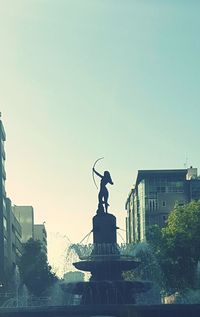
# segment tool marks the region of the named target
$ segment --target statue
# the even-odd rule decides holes
[[[106,186],[108,183],[112,185],[113,185],[113,181],[112,181],[110,173],[107,171],[104,172],[104,175],[102,175],[95,170],[95,164],[94,164],[93,168],[93,172],[98,176],[101,178],[99,194],[98,195],[98,208],[97,212],[104,212],[105,210],[106,214],[108,212],[108,208],[109,204],[108,203],[108,199],[109,193],[106,187]],[[94,162],[96,163],[98,161]]]

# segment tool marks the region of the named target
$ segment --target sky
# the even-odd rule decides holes
[[[0,0],[0,109],[7,137],[5,146],[6,150],[7,194],[15,205],[33,205],[35,212],[35,223],[47,223],[49,261],[57,270],[68,241],[79,242],[92,230],[92,217],[96,214],[98,192],[92,180],[92,167],[97,158],[104,157],[96,166],[99,173],[109,169],[115,185],[109,187],[110,212],[115,215],[123,237],[125,226],[125,203],[129,192],[134,185],[138,169],[158,169],[183,168],[192,165],[199,168],[200,150],[198,142],[200,131],[200,88],[200,21],[199,16],[200,4],[199,0],[59,0]]]

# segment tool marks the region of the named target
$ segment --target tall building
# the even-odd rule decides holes
[[[21,235],[21,227],[18,221],[14,215],[12,211],[11,200],[6,197],[5,183],[6,179],[5,164],[6,155],[5,154],[4,143],[6,139],[6,136],[2,121],[0,119],[0,283],[2,290],[8,287],[9,281],[15,267],[17,265],[22,252]]]
[[[19,222],[13,213],[11,200],[8,198],[6,198],[6,202],[7,218],[8,219],[7,224],[7,246],[8,262],[7,260],[8,265],[11,269],[15,268],[16,265],[18,265],[22,252],[21,234],[22,234],[21,226]]]
[[[183,204],[194,199],[200,199],[200,177],[197,176],[197,169],[192,167],[188,169],[164,170],[139,170],[138,173],[134,189],[130,193],[127,199],[126,204],[127,215],[126,222],[126,237],[128,243],[142,241],[146,241],[146,232],[148,227],[154,224],[156,224],[162,227],[164,226],[168,216],[174,207],[176,203]]]
[[[43,251],[47,254],[47,234],[46,229],[44,223],[42,224],[34,224],[34,210],[32,206],[17,206],[15,205],[11,208],[13,208],[13,212],[15,216],[20,224],[21,228],[21,241],[22,243],[26,243],[29,239],[39,240],[41,243]]]
[[[45,253],[47,254],[47,234],[46,229],[44,223],[42,224],[35,224],[34,227],[34,238],[35,240],[39,240],[41,243],[42,248]]]
[[[6,155],[5,154],[4,143],[6,139],[6,136],[2,121],[0,119],[0,292],[5,290],[9,288],[9,282],[11,282],[12,276],[15,268],[19,261],[20,257],[22,253],[22,243],[27,242],[30,238],[34,238],[34,211],[32,206],[12,206],[11,200],[6,197],[5,183],[6,179],[5,164]],[[43,224],[42,227],[42,233],[41,237],[43,244],[43,248],[46,253],[46,231]],[[39,229],[36,230],[37,234]]]
[[[5,256],[7,256],[7,230],[8,230],[6,210],[6,199],[5,182],[6,178],[5,165],[5,161],[6,157],[5,156],[4,143],[6,139],[6,136],[2,121],[0,119],[0,285],[4,285],[5,280],[5,276],[6,266]]]
[[[14,205],[13,208],[13,212],[15,216],[19,222],[21,226],[22,231],[22,235],[21,239],[22,243],[28,242],[27,241],[31,238],[35,239],[34,238],[34,210],[32,206],[18,206]]]

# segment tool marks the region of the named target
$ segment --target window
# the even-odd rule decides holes
[[[6,232],[7,230],[7,220],[4,216],[3,218],[3,225]]]
[[[12,232],[15,233],[15,228],[13,224],[12,225]]]
[[[155,199],[149,199],[149,209],[150,211],[154,211],[157,210],[157,200]]]
[[[166,187],[164,186],[157,186],[156,191],[159,192],[163,193],[166,192]]]
[[[7,249],[7,240],[5,236],[4,237],[4,251],[8,250]]]
[[[169,183],[168,186],[168,192],[170,192],[183,193],[184,191],[183,182],[179,182],[181,181],[177,182],[173,181]]]
[[[166,207],[166,201],[162,201],[162,207]]]
[[[6,210],[6,203],[4,197],[3,199],[3,208],[5,212]],[[4,182],[6,181],[2,179],[2,182],[4,188]]]

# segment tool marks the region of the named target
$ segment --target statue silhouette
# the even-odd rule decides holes
[[[108,208],[109,204],[108,203],[108,199],[109,193],[106,187],[106,186],[108,183],[112,185],[113,185],[113,181],[112,181],[110,173],[107,171],[104,172],[104,175],[102,175],[96,171],[94,167],[93,168],[93,172],[98,176],[101,178],[100,186],[100,190],[98,196],[98,201],[99,205],[98,206],[98,210],[101,211],[104,209],[103,206],[104,204],[105,208],[105,212],[107,213],[108,212]]]

